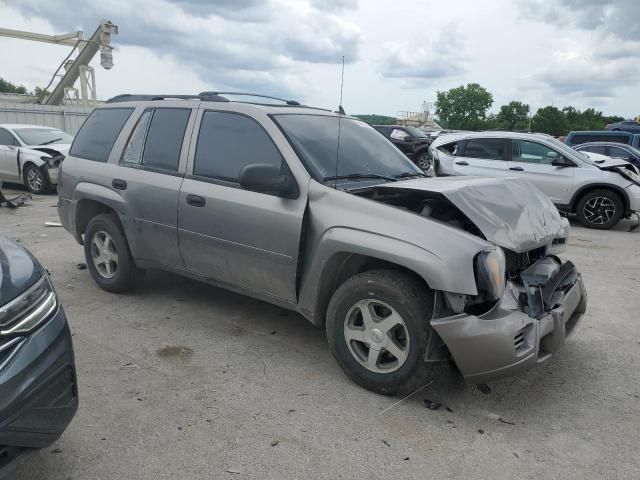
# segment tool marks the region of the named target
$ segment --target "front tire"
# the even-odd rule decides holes
[[[392,270],[374,270],[357,275],[347,280],[336,290],[329,304],[326,322],[327,339],[332,353],[348,377],[364,388],[385,395],[400,395],[410,393],[428,383],[433,364],[424,362],[430,328],[429,322],[433,313],[433,293],[422,283],[408,274]]]
[[[100,214],[91,219],[86,230],[84,240],[84,248],[86,263],[95,282],[103,289],[107,291],[117,293],[131,290],[142,277],[143,271],[136,267],[125,236],[119,224],[112,214]]]
[[[416,165],[425,173],[429,173],[432,168],[433,164],[432,159],[427,150],[418,154],[416,161]]]
[[[612,227],[617,224],[623,215],[624,205],[622,200],[619,195],[608,189],[597,189],[589,192],[582,196],[576,206],[576,214],[580,223],[587,228],[604,230]]]
[[[43,171],[33,163],[29,163],[24,170],[24,181],[25,185],[29,191],[35,194],[44,194],[48,192],[50,187],[48,179]]]

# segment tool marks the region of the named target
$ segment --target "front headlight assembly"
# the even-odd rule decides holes
[[[0,337],[24,334],[31,332],[41,324],[50,318],[56,310],[58,305],[57,298],[49,279],[47,275],[43,275],[42,278],[26,291],[5,305],[0,306]]]
[[[495,247],[481,252],[475,256],[475,268],[477,287],[478,291],[484,293],[491,299],[498,299],[502,297],[505,288],[506,276],[505,272],[506,266],[506,261],[504,251],[499,247]]]

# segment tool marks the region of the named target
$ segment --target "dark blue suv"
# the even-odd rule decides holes
[[[45,270],[29,252],[6,237],[0,235],[0,478],[5,477],[31,452],[51,445],[64,431],[76,413],[78,402],[75,363],[71,337],[65,314]]]

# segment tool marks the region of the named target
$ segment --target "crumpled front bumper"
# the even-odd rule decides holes
[[[550,359],[562,346],[567,338],[574,332],[586,309],[587,295],[580,275],[578,274],[577,281],[567,290],[561,303],[558,307],[546,312],[539,318],[533,318],[520,309],[518,297],[521,291],[513,283],[509,282],[502,298],[488,313],[476,316],[463,313],[457,315],[431,320],[431,324],[447,346],[454,360],[467,382],[477,384],[517,375],[526,370]]]

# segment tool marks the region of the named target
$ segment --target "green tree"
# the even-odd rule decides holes
[[[40,98],[43,97],[45,97],[51,94],[51,92],[50,91],[38,86],[36,86],[32,94]]]
[[[14,84],[0,77],[0,92],[5,93],[11,93],[26,94],[27,90],[24,86],[20,85],[20,86]]]
[[[501,106],[499,112],[495,118],[499,128],[503,128],[507,130],[523,130],[528,129],[529,121],[530,105],[517,101],[511,101],[509,104]]]
[[[549,106],[538,109],[532,120],[532,127],[534,131],[548,134],[556,136],[566,135],[570,129],[570,125],[563,111],[553,106]]]
[[[493,95],[483,87],[476,83],[471,83],[465,86],[462,85],[444,92],[437,91],[436,111],[435,112],[440,122],[448,128],[457,129],[476,129],[485,128],[487,117],[487,112],[493,103]]]
[[[383,115],[371,114],[361,114],[357,115],[353,115],[357,118],[371,125],[392,125],[396,123],[396,119],[397,118]]]

